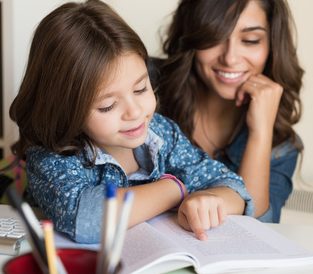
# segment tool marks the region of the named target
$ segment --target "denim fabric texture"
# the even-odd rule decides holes
[[[246,201],[245,214],[252,216],[254,212],[253,203],[241,178],[221,163],[211,159],[208,155],[192,145],[174,122],[156,113],[149,126],[148,135],[144,144],[134,150],[135,157],[140,167],[138,172],[127,176],[120,165],[108,154],[97,147],[97,156],[95,166],[90,168],[85,166],[84,155],[89,155],[90,151],[86,150],[77,156],[64,156],[48,151],[41,147],[32,147],[28,149],[26,164],[29,183],[28,190],[31,196],[44,212],[48,218],[52,219],[57,230],[66,234],[75,241],[83,243],[96,243],[100,241],[103,207],[104,192],[107,182],[112,182],[119,187],[126,187],[144,184],[158,180],[165,173],[172,174],[181,180],[186,186],[189,193],[211,187],[227,186],[237,192]]]
[[[280,219],[281,210],[292,190],[292,178],[296,165],[299,152],[291,141],[288,140],[273,148],[271,157],[270,170],[270,206],[267,212],[258,218],[261,222],[271,222],[278,223]],[[228,168],[237,173],[246,145],[248,138],[248,130],[246,126],[244,126],[231,144],[226,147],[225,149],[217,154],[217,160],[223,162]],[[299,136],[297,136],[297,142],[302,142]]]

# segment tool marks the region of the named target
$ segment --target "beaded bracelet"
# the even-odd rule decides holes
[[[173,175],[169,174],[164,174],[159,178],[162,179],[169,179],[175,182],[179,188],[180,189],[181,197],[180,201],[176,207],[177,207],[181,204],[185,197],[185,193],[182,185],[184,184],[178,179],[178,178]]]

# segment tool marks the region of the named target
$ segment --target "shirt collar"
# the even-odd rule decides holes
[[[149,127],[147,136],[145,142],[142,146],[145,145],[149,148],[149,153],[153,162],[154,164],[157,158],[157,155],[162,146],[164,142],[161,137],[160,137],[154,132],[153,132]],[[94,149],[96,153],[95,165],[102,165],[108,163],[110,163],[118,166],[121,167],[119,163],[109,154],[105,152],[106,151],[98,147],[94,147]],[[92,159],[93,157],[92,148],[91,150],[90,146],[86,145],[85,149],[88,159]],[[140,148],[136,148],[135,151],[138,149]]]

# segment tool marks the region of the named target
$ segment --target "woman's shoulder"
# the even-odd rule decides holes
[[[273,146],[272,153],[272,160],[275,159],[279,159],[283,157],[288,157],[293,155],[297,155],[299,152],[299,148],[301,148],[303,147],[303,143],[300,136],[296,134],[294,140],[291,138],[288,139],[274,147]]]

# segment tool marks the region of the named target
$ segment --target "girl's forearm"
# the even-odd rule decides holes
[[[117,195],[119,203],[121,203],[123,199],[124,193],[128,190],[134,191],[134,201],[130,218],[129,227],[133,226],[139,223],[143,222],[177,206],[181,199],[181,191],[175,182],[169,179],[163,179],[155,182],[126,188],[120,188]]]

